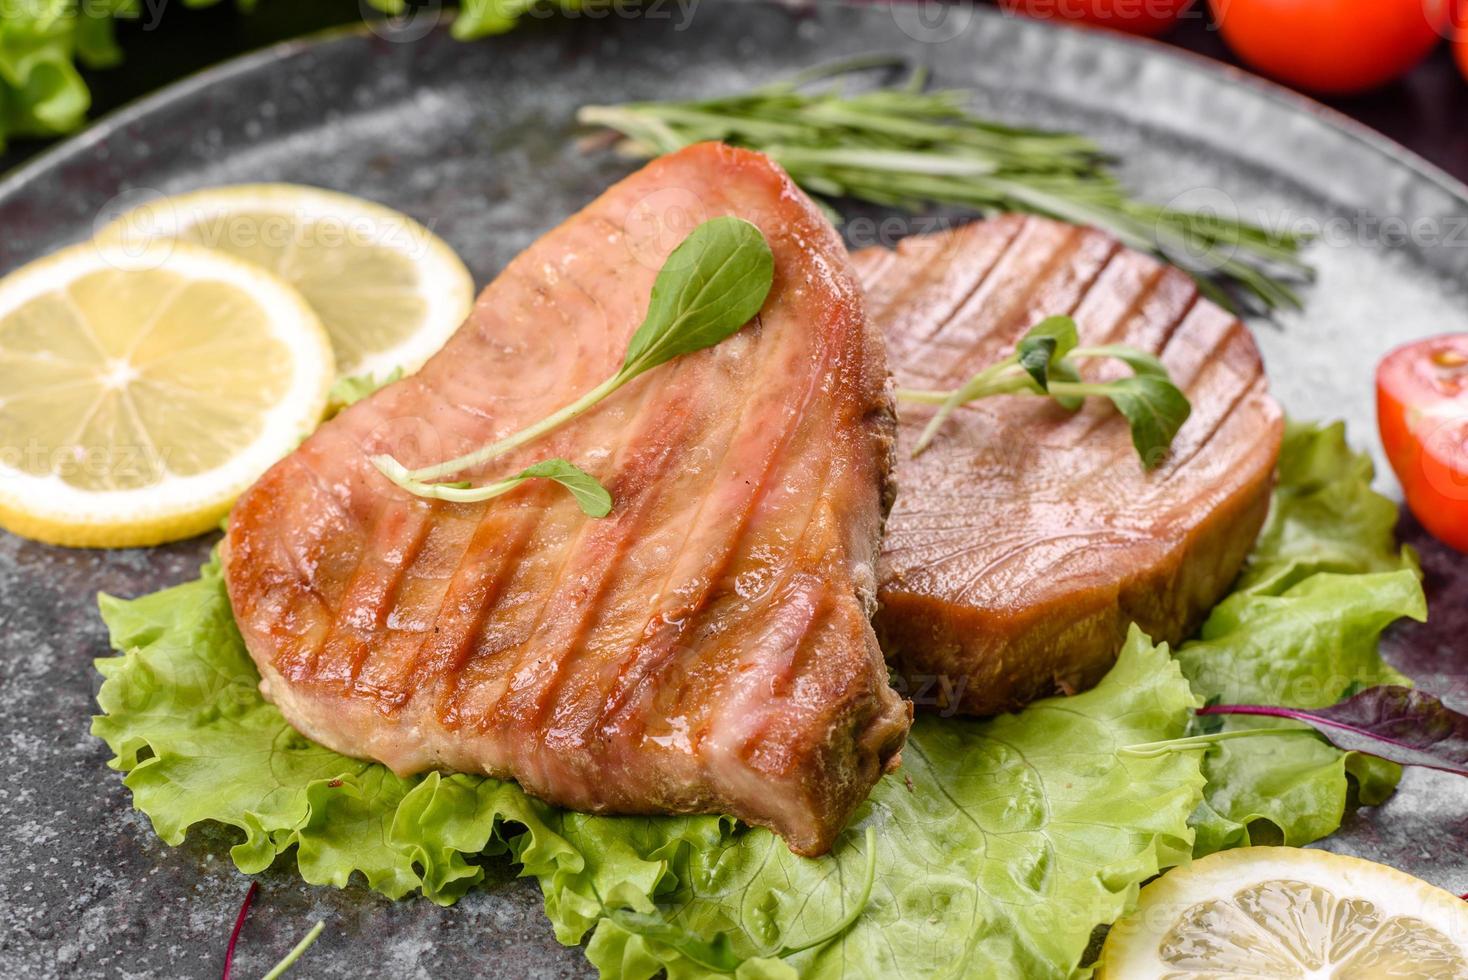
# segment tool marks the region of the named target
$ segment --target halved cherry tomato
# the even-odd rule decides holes
[[[1385,451],[1401,483],[1410,510],[1431,534],[1459,550],[1468,551],[1468,334],[1451,334],[1411,343],[1390,353],[1379,365],[1376,378],[1378,423]]]
[[[1416,65],[1443,39],[1450,3],[1458,0],[1209,0],[1225,42],[1242,59],[1261,72],[1298,87],[1322,93],[1347,94],[1368,90],[1397,78]]]
[[[1000,0],[1000,8],[1007,13],[1018,14],[1036,19],[1080,22],[1128,33],[1149,36],[1158,36],[1174,26],[1181,15],[1196,0]]]

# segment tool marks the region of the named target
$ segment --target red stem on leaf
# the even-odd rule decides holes
[[[1296,714],[1292,709],[1266,706],[1216,704],[1198,708],[1194,713],[1198,715],[1223,714],[1245,714],[1287,718],[1294,719]]]
[[[237,942],[253,900],[258,890],[258,882],[252,881],[247,891],[229,938],[226,950],[221,980],[230,980],[234,956]]]

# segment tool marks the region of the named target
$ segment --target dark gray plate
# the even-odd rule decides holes
[[[965,7],[827,7],[807,16],[760,4],[709,3],[690,14],[667,0],[650,0],[647,15],[532,23],[504,38],[463,46],[437,30],[412,42],[362,32],[281,45],[198,76],[117,114],[0,182],[0,272],[89,235],[97,220],[142,195],[236,181],[293,180],[351,191],[408,211],[448,239],[484,283],[513,255],[629,169],[609,155],[578,150],[572,114],[581,103],[727,92],[823,60],[859,52],[896,51],[933,66],[939,83],[972,89],[977,109],[1019,122],[1083,130],[1125,158],[1128,179],[1154,199],[1224,207],[1306,228],[1332,223],[1311,256],[1322,271],[1305,313],[1259,329],[1277,390],[1300,417],[1347,417],[1359,441],[1374,440],[1370,384],[1376,356],[1397,342],[1468,323],[1468,193],[1403,150],[1302,99],[1208,63],[1104,35],[1040,26]],[[129,596],[190,577],[211,542],[204,539],[149,551],[67,552],[0,534],[0,720],[8,772],[0,797],[0,976],[212,976],[246,882],[228,863],[224,835],[201,833],[176,850],[160,843],[86,731],[97,681],[89,662],[106,649],[92,597],[98,589]],[[417,899],[393,904],[360,889],[307,888],[287,869],[262,875],[262,895],[241,938],[240,976],[260,975],[318,917],[329,929],[299,969],[300,976],[580,976],[589,972],[578,950],[559,948],[541,915],[536,887],[501,876],[448,911]],[[1378,857],[1460,892],[1468,889],[1468,791],[1452,777],[1413,771],[1389,805],[1357,816],[1326,846]],[[1397,659],[1438,689],[1459,691],[1468,589],[1461,556],[1427,548],[1437,627],[1394,635]],[[858,245],[915,226],[852,225]]]

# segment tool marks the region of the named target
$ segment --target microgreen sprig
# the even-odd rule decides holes
[[[1159,465],[1191,411],[1189,400],[1171,380],[1163,363],[1149,352],[1123,344],[1081,348],[1074,319],[1066,316],[1052,316],[1035,325],[1022,337],[1011,355],[977,372],[965,384],[951,391],[900,389],[895,393],[900,400],[939,406],[913,447],[912,456],[918,456],[929,446],[944,423],[958,407],[982,398],[1007,394],[1049,396],[1070,412],[1079,408],[1086,397],[1106,397],[1129,422],[1134,446],[1146,469]],[[1103,382],[1082,381],[1075,361],[1087,358],[1113,358],[1129,365],[1133,375]]]
[[[810,88],[815,83],[847,78],[858,72],[902,67],[900,57],[862,57],[817,68],[734,95],[694,101],[588,105],[579,110],[578,121],[622,133],[621,150],[634,156],[651,157],[710,139],[761,150],[780,163],[805,190],[832,200],[847,198],[914,211],[937,203],[986,213],[1021,211],[1104,229],[1130,247],[1153,252],[1191,273],[1210,297],[1229,307],[1262,311],[1301,305],[1292,284],[1309,280],[1314,272],[1298,255],[1305,236],[1264,228],[1227,215],[1192,211],[1135,200],[1118,180],[1099,146],[1079,135],[1009,126],[976,116],[967,109],[965,92],[927,90],[925,72],[917,68],[904,81],[848,92],[837,86]]]
[[[550,478],[571,491],[586,514],[600,518],[611,511],[611,496],[595,478],[565,459],[550,459],[531,466],[514,475],[478,487],[467,481],[441,482],[443,478],[489,462],[573,420],[640,375],[679,356],[716,345],[752,320],[763,305],[773,283],[773,254],[759,229],[743,219],[726,216],[701,223],[674,249],[654,280],[647,315],[629,342],[621,367],[612,375],[564,407],[500,440],[453,459],[411,470],[389,454],[371,457],[374,466],[394,483],[417,496],[461,502],[483,501],[504,494],[529,479]]]

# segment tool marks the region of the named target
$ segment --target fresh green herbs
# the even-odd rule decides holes
[[[444,477],[483,465],[575,419],[638,376],[681,355],[712,347],[736,332],[759,313],[773,282],[773,255],[761,232],[752,223],[733,217],[719,217],[698,225],[672,252],[655,279],[645,319],[630,340],[622,365],[614,374],[566,406],[496,442],[454,459],[411,470],[389,455],[375,456],[372,463],[390,480],[418,496],[463,502],[486,500],[501,495],[528,479],[549,478],[568,488],[588,515],[601,518],[611,511],[611,497],[595,478],[562,458],[538,463],[513,476],[477,487],[468,482],[439,483]]]
[[[475,502],[490,499],[508,492],[528,480],[540,478],[550,479],[570,491],[586,515],[601,518],[611,511],[612,500],[608,491],[592,476],[565,459],[553,458],[532,465],[513,475],[482,486],[475,486],[469,481],[424,484],[412,490],[417,496],[456,502]],[[385,464],[374,460],[380,468]]]
[[[777,836],[718,815],[623,817],[567,812],[528,797],[516,784],[478,775],[431,773],[400,779],[382,765],[339,755],[300,736],[260,693],[258,672],[236,627],[220,565],[212,560],[194,581],[130,601],[100,598],[115,655],[96,662],[104,678],[92,731],[106,742],[135,804],[166,844],[179,845],[203,823],[221,823],[237,841],[229,856],[244,873],[297,871],[306,882],[343,887],[358,881],[393,900],[415,892],[447,905],[511,862],[545,891],[544,909],[561,943],[580,944],[606,980],[714,976],[831,978],[1077,975],[1095,923],[1115,920],[1134,904],[1138,884],[1196,853],[1276,839],[1297,847],[1336,831],[1351,797],[1378,804],[1391,794],[1397,767],[1307,736],[1218,740],[1205,752],[1167,752],[1151,759],[1118,750],[1189,734],[1189,709],[1208,702],[1331,705],[1347,690],[1403,682],[1378,654],[1379,633],[1398,616],[1423,617],[1426,607],[1414,568],[1392,537],[1397,507],[1372,491],[1369,460],[1349,452],[1341,429],[1293,425],[1286,433],[1270,519],[1232,595],[1216,607],[1198,638],[1169,656],[1133,628],[1113,668],[1095,689],[987,720],[918,716],[899,772],[882,779],[828,857],[795,857]],[[1290,720],[1212,714],[1235,728]]]
[[[167,4],[149,4],[134,0],[12,0],[0,6],[0,144],[1,151],[9,138],[20,136],[48,137],[73,131],[84,123],[92,96],[78,66],[94,72],[121,64],[124,52],[115,37],[115,21],[144,22],[142,29],[133,31],[135,44],[158,33],[154,29]],[[452,21],[452,36],[465,41],[510,30],[532,9],[579,10],[585,0],[461,0]],[[360,8],[365,18],[369,8],[410,21],[412,28],[439,20],[439,5],[414,4],[408,0],[367,0]],[[153,69],[160,74],[175,73],[194,55],[170,53],[165,40],[156,40],[160,64]],[[273,13],[261,16],[267,19],[258,36],[267,37],[289,23]],[[295,28],[334,23],[335,13],[305,15]],[[236,0],[235,6],[242,16],[257,10],[256,0]],[[220,0],[184,0],[187,7],[213,6]]]
[[[898,399],[939,406],[912,449],[914,457],[925,450],[955,409],[978,399],[1005,394],[1047,395],[1069,411],[1078,409],[1086,396],[1107,397],[1129,423],[1134,446],[1145,467],[1154,468],[1164,460],[1176,434],[1190,415],[1191,405],[1180,389],[1172,382],[1160,360],[1148,352],[1123,345],[1080,347],[1075,321],[1067,316],[1052,316],[1035,325],[1022,338],[1011,355],[973,375],[963,386],[951,391],[897,389]],[[1088,358],[1108,358],[1122,361],[1132,369],[1133,375],[1108,381],[1082,381],[1075,361]]]
[[[399,380],[405,375],[402,367],[396,367],[380,377],[370,373],[338,378],[328,391],[326,416],[331,417],[384,387]]]
[[[1133,200],[1114,175],[1096,144],[1077,135],[1010,127],[970,114],[961,91],[925,91],[926,75],[917,70],[903,83],[848,94],[837,88],[808,90],[808,84],[870,69],[890,69],[901,64],[900,58],[862,58],[828,66],[734,96],[687,102],[652,102],[582,107],[578,117],[583,123],[607,127],[626,136],[621,147],[634,156],[651,157],[708,139],[761,150],[779,162],[807,191],[829,198],[849,198],[915,210],[935,203],[991,213],[1020,210],[1105,229],[1131,247],[1152,251],[1191,273],[1211,297],[1227,305],[1263,310],[1300,305],[1291,284],[1309,279],[1313,272],[1300,258],[1301,236],[1271,231],[1225,215],[1187,211]]]

